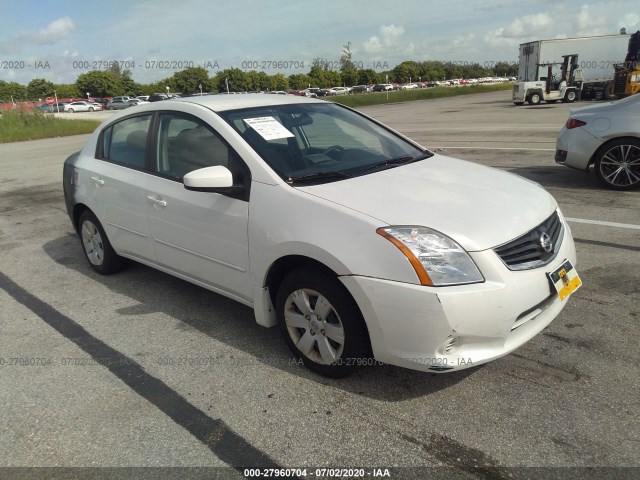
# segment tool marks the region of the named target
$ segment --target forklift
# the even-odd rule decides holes
[[[619,98],[629,96],[640,92],[640,30],[630,36],[627,55],[623,64],[614,65],[615,74],[614,85],[614,94]]]
[[[514,104],[521,105],[526,101],[531,105],[536,105],[543,101],[550,103],[554,103],[560,100],[567,103],[572,103],[579,99],[582,87],[582,72],[578,68],[578,54],[562,55],[563,63],[553,63],[537,64],[538,67],[547,67],[547,77],[540,77],[540,81],[530,82],[520,82],[518,90],[514,89],[513,98]],[[560,64],[561,74],[559,79],[553,75],[553,67]]]

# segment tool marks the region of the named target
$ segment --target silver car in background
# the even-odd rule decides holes
[[[595,172],[602,183],[610,188],[618,190],[631,190],[640,186],[640,94],[609,103],[582,108],[572,109],[570,115],[557,140],[555,159],[556,163],[581,170],[588,171],[593,164]]]

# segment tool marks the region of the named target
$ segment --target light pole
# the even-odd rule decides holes
[[[90,98],[90,92],[86,92],[87,98],[88,101]]]
[[[170,87],[168,86],[165,87],[167,93],[167,97],[169,97],[169,95]]]
[[[385,83],[386,99],[388,102],[389,95],[388,82],[389,82],[388,78],[388,74],[386,75],[385,76]]]

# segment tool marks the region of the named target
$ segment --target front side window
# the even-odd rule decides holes
[[[290,183],[314,182],[321,183],[364,174],[427,158],[431,153],[396,135],[372,121],[348,109],[329,103],[314,103],[271,106],[223,112],[219,113],[252,147],[277,174]]]
[[[110,126],[102,132],[102,151],[100,155],[102,159],[110,161],[138,169],[145,169],[147,149],[147,141],[152,115],[142,115],[125,119]]]
[[[229,158],[232,153],[225,143],[204,124],[194,117],[188,117],[176,114],[160,114],[159,130],[157,138],[157,151],[156,168],[159,173],[172,177],[179,178],[190,172],[201,168],[219,165],[229,167]]]
[[[195,117],[172,113],[160,113],[159,118],[156,145],[155,171],[163,176],[180,182],[183,176],[192,171],[211,166],[224,166],[232,172],[234,186],[244,186],[248,192],[250,181],[250,171],[244,162],[240,160],[237,154],[207,125]]]

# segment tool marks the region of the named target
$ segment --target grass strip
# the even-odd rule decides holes
[[[58,137],[90,133],[93,132],[101,122],[93,120],[61,119],[56,117],[52,114],[17,109],[13,110],[4,111],[0,117],[0,143],[6,143],[24,141],[37,139]]]

